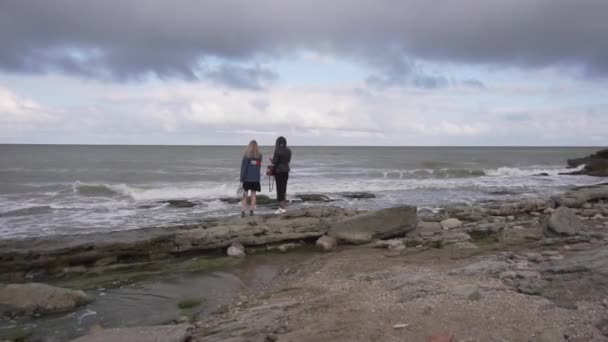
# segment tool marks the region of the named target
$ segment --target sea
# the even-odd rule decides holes
[[[209,218],[240,215],[240,205],[226,202],[220,198],[237,196],[240,166],[244,146],[131,146],[65,145],[0,145],[0,239],[79,234],[190,224]],[[314,205],[332,205],[362,209],[374,209],[408,204],[435,211],[451,204],[471,204],[491,200],[514,200],[530,197],[548,197],[572,187],[597,183],[599,179],[587,176],[566,176],[557,174],[574,170],[566,168],[566,159],[585,156],[599,149],[592,147],[308,147],[292,146],[293,156],[287,194],[292,201],[290,208]],[[324,194],[333,201],[325,203],[299,202],[296,196],[301,194]],[[262,194],[276,198],[269,178],[262,176]],[[344,196],[351,192],[366,192],[374,194],[376,198],[354,199]],[[193,206],[184,208],[171,205],[170,200],[187,200]],[[265,166],[273,151],[273,147],[262,147]],[[271,213],[272,208],[260,207],[258,213]]]

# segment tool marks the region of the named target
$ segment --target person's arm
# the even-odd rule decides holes
[[[278,165],[279,160],[279,156],[276,149],[275,148],[274,154],[271,160],[271,163],[276,166],[277,165]]]
[[[245,176],[247,164],[247,158],[243,158],[242,160],[241,167],[240,178],[240,182],[243,183],[245,179]]]

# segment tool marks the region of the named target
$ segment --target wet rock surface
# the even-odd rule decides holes
[[[491,202],[476,206],[457,206],[420,218],[408,207],[364,213],[337,208],[310,208],[290,211],[284,215],[207,222],[196,227],[177,229],[165,238],[165,231],[146,240],[160,257],[159,244],[173,253],[205,251],[210,245],[223,251],[234,243],[240,243],[247,248],[264,248],[302,241],[312,242],[331,237],[351,244],[332,247],[332,253],[318,253],[300,264],[289,265],[271,288],[242,299],[207,319],[191,318],[191,341],[423,341],[432,336],[450,336],[459,341],[608,341],[605,335],[608,309],[608,204],[602,196],[578,196],[576,207],[560,208],[559,201],[530,199],[504,203]],[[42,279],[55,271],[45,267],[29,267],[23,275]],[[94,262],[116,267],[125,256],[114,252],[115,259],[92,258]],[[76,259],[66,271],[75,272],[90,269],[89,263]],[[593,189],[595,195],[607,186],[573,189],[570,193],[578,194]],[[99,246],[77,244],[79,253],[91,253]],[[461,222],[448,230],[440,223],[450,217]],[[28,254],[28,262],[34,262],[45,255],[39,252],[38,258]],[[353,240],[344,239],[340,234],[355,236]],[[32,243],[41,252],[43,244]],[[352,246],[361,241],[366,243],[362,246]]]
[[[65,312],[73,309],[79,306],[89,304],[93,299],[86,295],[83,291],[60,288],[40,283],[29,283],[25,284],[18,284],[0,285],[0,312],[4,315],[11,317],[40,315]]]
[[[123,328],[107,329],[103,329],[73,340],[73,342],[185,342],[189,340],[191,335],[192,326],[184,324],[178,325],[155,326],[143,327]]]

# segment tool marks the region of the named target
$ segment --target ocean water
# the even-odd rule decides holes
[[[218,198],[236,195],[242,147],[192,146],[116,146],[0,145],[0,238],[15,238],[62,234],[78,234],[190,223],[208,217],[239,215],[239,205],[224,203]],[[581,157],[594,152],[598,148],[456,147],[292,147],[293,155],[292,168],[288,188],[288,197],[306,193],[323,193],[337,200],[328,204],[355,208],[372,209],[404,204],[411,204],[435,210],[451,203],[468,203],[496,199],[516,199],[524,197],[547,197],[573,186],[597,183],[599,179],[586,176],[558,176],[564,172],[567,158]],[[377,197],[372,199],[349,200],[341,195],[353,191],[373,192]],[[172,199],[188,199],[197,205],[191,208],[173,208],[165,202]],[[262,178],[263,194],[275,197],[268,187],[268,178]],[[265,163],[274,149],[263,147]],[[319,205],[315,203],[294,203],[293,206]],[[539,173],[548,173],[550,176],[534,176]],[[261,212],[271,210],[260,208]]]

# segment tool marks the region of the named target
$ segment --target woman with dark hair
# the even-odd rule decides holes
[[[279,214],[286,212],[286,192],[290,169],[290,163],[292,154],[290,149],[287,146],[287,142],[284,137],[280,136],[276,141],[274,154],[271,161],[275,168],[275,173],[277,196],[277,200],[279,203],[279,209],[274,213]]]

